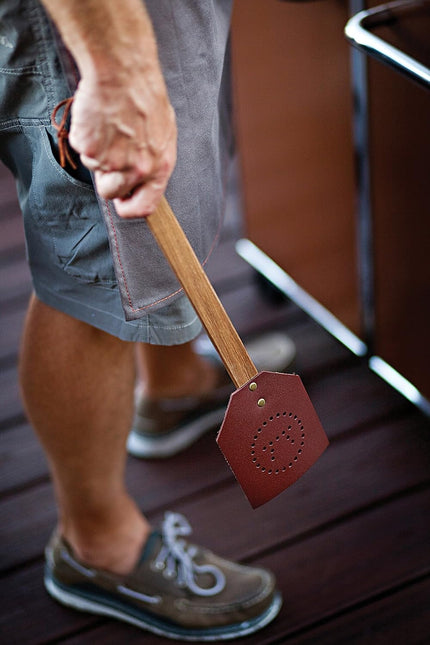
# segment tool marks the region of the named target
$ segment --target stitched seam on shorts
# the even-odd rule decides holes
[[[150,324],[150,329],[155,329],[165,331],[173,331],[185,329],[194,325],[195,325],[196,321],[199,321],[198,316],[195,316],[191,321],[181,325],[168,326],[153,324],[152,320]]]
[[[132,302],[125,272],[120,255],[118,240],[115,227],[114,226],[112,213],[107,200],[104,201],[109,217],[114,236],[115,249],[123,280],[126,291],[128,301],[130,308],[133,313],[149,309],[163,302],[165,302],[178,294],[184,292],[183,287],[170,294],[150,304],[139,307],[134,307]],[[218,229],[211,246],[205,259],[202,263],[203,268],[206,265],[219,237],[222,223],[224,218],[220,216],[220,221],[218,227]],[[225,208],[223,208],[223,216],[224,214]]]
[[[120,254],[118,240],[115,227],[114,226],[112,213],[107,200],[104,201],[108,213],[112,228],[114,236],[115,248],[116,253],[120,267],[123,280],[126,291],[128,301],[131,311],[134,312],[145,310],[155,306],[170,299],[174,296],[184,290],[181,288],[171,294],[162,298],[151,304],[136,308],[133,305],[130,292],[128,286],[127,280]]]
[[[131,310],[135,312],[148,309],[168,300],[180,293],[183,292],[183,288],[179,288],[179,289],[164,297],[150,304],[135,308],[131,308],[133,309]]]
[[[24,67],[10,68],[0,68],[0,72],[4,74],[10,75],[17,76],[24,74],[31,74],[39,76],[44,76],[35,66],[22,66]]]
[[[0,128],[5,129],[15,129],[18,131],[22,131],[27,128],[36,127],[40,127],[45,125],[49,125],[48,120],[44,121],[40,119],[36,119],[29,117],[15,117],[17,118],[8,119],[0,122]]]
[[[177,63],[180,73],[182,91],[187,107],[188,117],[190,114],[190,106],[191,100],[189,94],[188,89],[184,80],[184,69],[183,62],[179,46],[178,49]],[[175,10],[172,3],[169,3],[170,13],[170,18],[176,38],[176,43],[180,43],[180,39],[178,35],[178,27]],[[200,182],[198,182],[196,193],[196,200],[198,205],[199,213],[201,213],[201,203]],[[192,149],[194,159],[197,159],[195,140],[193,137]],[[202,227],[201,219],[200,217],[199,226],[199,232],[201,237]]]
[[[115,248],[123,279],[130,308],[134,311],[132,305],[131,298],[128,287],[121,259],[119,252],[118,241],[117,237],[116,230],[113,223],[113,217],[109,206],[109,202],[107,200],[103,200],[111,223],[112,231],[113,229]]]
[[[113,219],[111,211],[109,207],[109,202],[105,201],[105,202],[109,216],[114,234],[115,242],[115,248],[123,279],[130,308],[132,312],[136,312],[145,310],[153,307],[172,298],[174,296],[178,294],[184,290],[181,288],[172,293],[167,296],[163,297],[152,303],[139,307],[134,307],[132,303],[131,296],[128,286],[127,280],[121,258],[119,251],[118,238],[117,240],[116,230],[113,223]]]
[[[34,31],[39,44],[39,58],[40,64],[45,71],[42,75],[44,82],[43,84],[47,99],[48,105],[55,105],[55,95],[49,53],[51,43],[47,41],[47,28],[49,31],[49,19],[44,9],[39,4],[35,4],[25,9],[29,19],[32,22]]]

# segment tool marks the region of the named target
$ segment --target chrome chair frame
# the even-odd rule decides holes
[[[345,28],[345,35],[352,45],[369,55],[386,64],[429,89],[430,86],[430,69],[421,63],[371,32],[372,29],[378,26],[390,24],[404,16],[424,12],[430,15],[430,0],[397,0],[368,10],[360,11],[349,20]]]

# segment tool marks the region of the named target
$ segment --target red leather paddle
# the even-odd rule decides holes
[[[253,508],[260,506],[287,488],[309,469],[327,447],[329,442],[307,393],[298,375],[269,372],[258,373],[167,201],[163,198],[157,210],[146,218],[148,225],[197,313],[237,389],[231,396],[222,425],[217,437],[217,443]]]

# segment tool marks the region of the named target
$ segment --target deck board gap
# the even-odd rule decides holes
[[[357,424],[350,428],[337,432],[335,436],[330,439],[330,443],[339,443],[347,441],[356,437],[363,438],[375,431],[382,425],[387,425],[391,423],[397,423],[406,420],[417,413],[416,409],[412,408],[411,404],[405,400],[401,400],[399,406],[384,414],[379,415],[375,415],[371,418]]]
[[[5,355],[0,358],[0,371],[2,370],[6,370],[12,368],[16,365],[18,360],[18,356],[17,352],[13,352]]]
[[[0,574],[0,580],[3,580],[4,578],[13,576],[33,566],[38,565],[44,564],[45,560],[44,558],[44,554],[39,554],[39,555],[29,558],[24,561],[20,562],[8,567],[1,569]]]
[[[2,268],[21,259],[25,259],[25,244],[19,244],[17,245],[11,246],[4,250],[0,251],[0,268]]]
[[[10,498],[36,488],[39,486],[44,486],[51,483],[51,479],[48,473],[46,475],[42,475],[29,480],[28,482],[15,486],[0,492],[0,503]]]
[[[27,421],[25,414],[22,412],[11,416],[4,419],[0,419],[0,432],[11,429],[17,426],[21,425]]]
[[[338,527],[351,521],[364,516],[378,509],[385,507],[402,499],[425,491],[430,488],[430,479],[399,490],[360,506],[355,507],[352,511],[348,511],[319,524],[307,530],[298,533],[266,548],[249,552],[247,556],[243,558],[243,562],[248,564],[252,562],[281,551]]]
[[[226,471],[225,478],[222,479],[214,483],[207,485],[184,495],[180,497],[176,497],[171,501],[170,506],[178,506],[191,503],[200,499],[200,498],[205,499],[209,494],[218,492],[224,489],[229,489],[233,485],[238,485],[233,476],[229,471]],[[165,501],[160,505],[158,505],[145,512],[145,515],[149,517],[158,516],[163,511],[169,510],[166,506]]]
[[[43,645],[57,645],[66,641],[73,638],[88,634],[105,624],[106,620],[107,619],[94,617],[94,621],[84,627],[82,627],[79,629],[68,632],[68,633],[53,639],[45,640],[43,641]],[[160,640],[160,645],[161,645],[161,638]]]
[[[291,632],[271,641],[271,645],[281,645],[299,637],[304,636],[311,633],[315,630],[331,623],[343,617],[381,601],[399,594],[415,585],[430,579],[430,569],[416,575],[412,576],[392,586],[374,593],[358,601],[345,606],[336,611],[330,612],[318,619],[304,626],[298,628]]]

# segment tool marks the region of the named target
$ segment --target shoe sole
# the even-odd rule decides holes
[[[218,425],[220,425],[224,417],[226,406],[220,408],[207,413],[197,418],[181,428],[182,429],[173,430],[168,434],[155,437],[144,436],[139,430],[132,429],[127,440],[127,449],[130,454],[136,457],[143,458],[168,458],[184,450],[197,440],[204,434]]]
[[[131,608],[118,608],[114,599],[104,598],[105,604],[103,604],[93,595],[87,592],[79,594],[73,593],[55,580],[48,569],[45,573],[44,585],[47,591],[54,599],[64,605],[80,611],[117,619],[161,636],[176,640],[213,642],[217,641],[230,640],[252,634],[266,626],[276,618],[282,606],[282,598],[280,593],[276,592],[269,608],[261,615],[251,620],[225,627],[215,627],[209,630],[191,629],[183,628],[179,626],[175,627],[171,624],[164,624],[160,619],[138,611]]]

